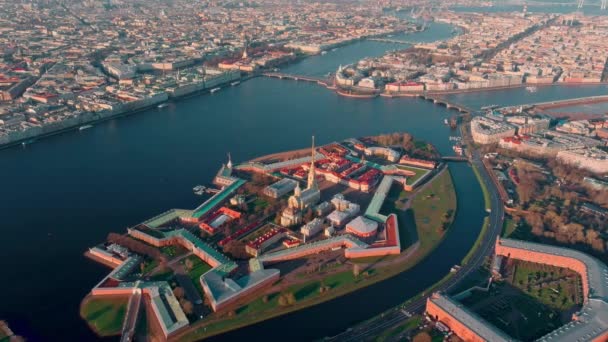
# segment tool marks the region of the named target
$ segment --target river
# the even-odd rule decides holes
[[[125,228],[171,208],[193,208],[202,200],[192,194],[191,188],[196,184],[209,182],[229,151],[236,162],[275,152],[306,147],[313,133],[321,144],[350,137],[398,131],[407,131],[436,145],[442,154],[451,154],[450,130],[441,122],[452,114],[446,109],[418,99],[386,99],[358,100],[343,98],[315,84],[275,79],[257,78],[213,94],[185,99],[162,110],[153,109],[134,115],[101,123],[88,130],[71,132],[44,139],[24,148],[16,147],[0,151],[2,202],[2,280],[0,288],[0,317],[8,320],[12,328],[32,341],[88,341],[96,338],[78,315],[80,301],[109,270],[83,257],[87,248],[103,241],[109,232],[124,232]],[[454,225],[439,248],[415,268],[398,276],[335,300],[224,335],[217,339],[229,339],[259,336],[273,340],[285,339],[306,340],[336,333],[415,294],[443,277],[455,263],[459,263],[475,241],[484,215],[483,196],[474,175],[467,164],[454,164],[450,166],[455,182],[459,205]],[[378,55],[404,45],[362,41],[321,56],[317,56],[285,68],[287,72],[321,75],[366,56]],[[450,35],[450,27],[434,23],[428,31],[419,35],[423,39],[442,39]],[[501,91],[480,95],[467,95],[468,101],[500,102]],[[538,97],[546,91],[539,88]],[[413,33],[407,40],[417,39]]]

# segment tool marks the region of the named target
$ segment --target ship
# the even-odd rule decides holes
[[[88,124],[86,125],[80,126],[79,129],[80,131],[88,129],[93,127],[93,125]]]
[[[453,150],[457,155],[462,156],[464,151],[462,147],[463,146],[461,146],[457,144],[452,146]]]
[[[162,103],[157,106],[160,110],[161,109],[164,108],[168,106],[168,103]]]
[[[458,117],[454,116],[452,116],[449,121],[449,125],[451,129],[456,129],[458,124]]]
[[[219,87],[217,87],[210,90],[211,95],[212,94],[222,89]]]
[[[232,86],[236,86],[240,84],[240,81],[234,81],[236,82],[232,82],[231,85]]]

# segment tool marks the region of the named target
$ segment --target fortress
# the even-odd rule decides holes
[[[577,272],[581,277],[584,296],[584,302],[580,311],[574,314],[571,322],[536,340],[540,342],[559,341],[588,341],[599,342],[608,340],[608,267],[600,261],[584,253],[569,249],[510,239],[503,238],[496,241],[495,250],[495,255],[508,258],[566,268]],[[467,341],[482,342],[514,341],[515,340],[454,300],[441,293],[436,293],[427,300],[426,312],[432,318],[445,324],[457,335]]]

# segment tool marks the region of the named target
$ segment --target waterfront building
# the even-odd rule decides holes
[[[591,172],[597,174],[603,174],[608,173],[608,153],[602,150],[595,148],[588,149],[580,149],[563,151],[557,152],[557,159],[563,163],[571,165]]]
[[[477,116],[471,120],[471,132],[474,142],[480,144],[485,144],[498,143],[502,138],[514,136],[517,128],[507,123],[493,120],[485,117]]]
[[[387,147],[383,147],[374,146],[370,147],[366,147],[364,150],[365,155],[370,156],[374,156],[379,155],[383,157],[389,161],[390,162],[396,162],[399,160],[400,154],[399,152]]]

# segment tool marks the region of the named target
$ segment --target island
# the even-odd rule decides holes
[[[161,339],[196,340],[317,304],[348,293],[403,272],[419,262],[441,242],[455,215],[457,202],[449,169],[432,145],[415,139],[408,133],[394,133],[335,142],[318,147],[313,143],[310,149],[275,154],[234,165],[231,159],[219,169],[211,186],[195,186],[195,194],[209,197],[195,209],[173,209],[128,228],[126,234],[110,233],[106,242],[90,248],[86,253],[88,257],[112,268],[111,272],[92,288],[81,304],[81,316],[99,336],[121,335],[125,337],[156,336]]]

